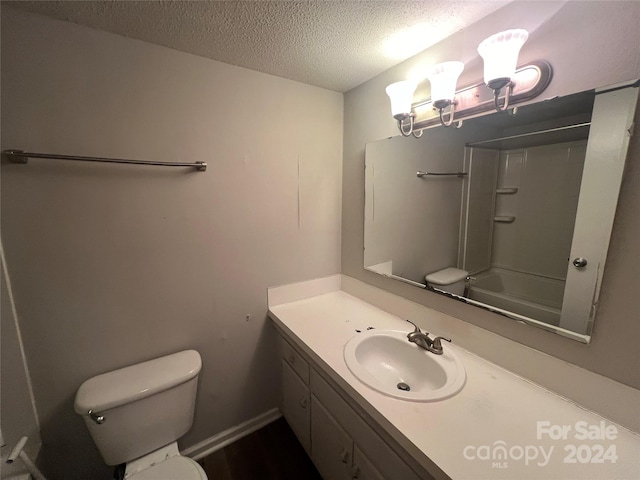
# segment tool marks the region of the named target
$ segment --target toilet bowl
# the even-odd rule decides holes
[[[192,459],[180,455],[177,446],[177,442],[173,442],[172,444],[155,451],[148,455],[127,463],[124,478],[128,480],[207,480],[206,474],[200,465]]]
[[[207,480],[206,474],[197,462],[180,454],[176,443],[192,426],[198,377],[201,367],[201,357],[195,350],[187,350],[99,375],[84,382],[76,394],[74,408],[82,417],[106,465],[126,465],[123,479],[132,480]]]
[[[425,280],[427,284],[435,288],[461,296],[463,296],[465,292],[466,280],[468,276],[468,272],[467,271],[452,267],[450,267],[434,272],[425,276]]]

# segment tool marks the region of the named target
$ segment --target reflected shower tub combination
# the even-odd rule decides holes
[[[520,106],[516,116],[505,112],[465,119],[464,128],[424,130],[420,139],[408,140],[401,135],[365,144],[364,269],[474,305],[587,344],[596,314],[611,232],[629,144],[628,133],[640,92],[636,78],[610,88],[600,88]],[[467,297],[451,284],[425,279],[429,275],[452,266],[478,277]],[[419,303],[430,304],[426,294]]]
[[[524,273],[498,268],[492,268],[477,275],[471,286],[469,293],[470,299],[527,317],[536,319],[550,325],[559,326],[565,281],[543,277],[534,274]]]

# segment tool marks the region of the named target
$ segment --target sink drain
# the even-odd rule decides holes
[[[403,382],[401,382],[397,384],[397,388],[400,390],[405,391],[410,391],[410,386],[407,384]]]

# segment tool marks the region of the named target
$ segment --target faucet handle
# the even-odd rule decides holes
[[[414,326],[415,328],[413,333],[421,333],[421,331],[419,327],[413,322],[411,320],[407,319],[406,321]]]
[[[440,336],[437,336],[437,337],[433,339],[433,347],[436,349],[442,349],[441,339],[448,342],[451,343],[452,340],[449,338],[444,337]]]

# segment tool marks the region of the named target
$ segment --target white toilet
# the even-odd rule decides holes
[[[198,376],[202,365],[199,353],[193,350],[187,350],[96,376],[84,382],[80,387],[75,398],[75,411],[83,417],[91,435],[105,463],[109,465],[126,464],[124,479],[135,480],[206,480],[207,476],[198,463],[191,459],[180,455],[176,441],[192,427]]]

